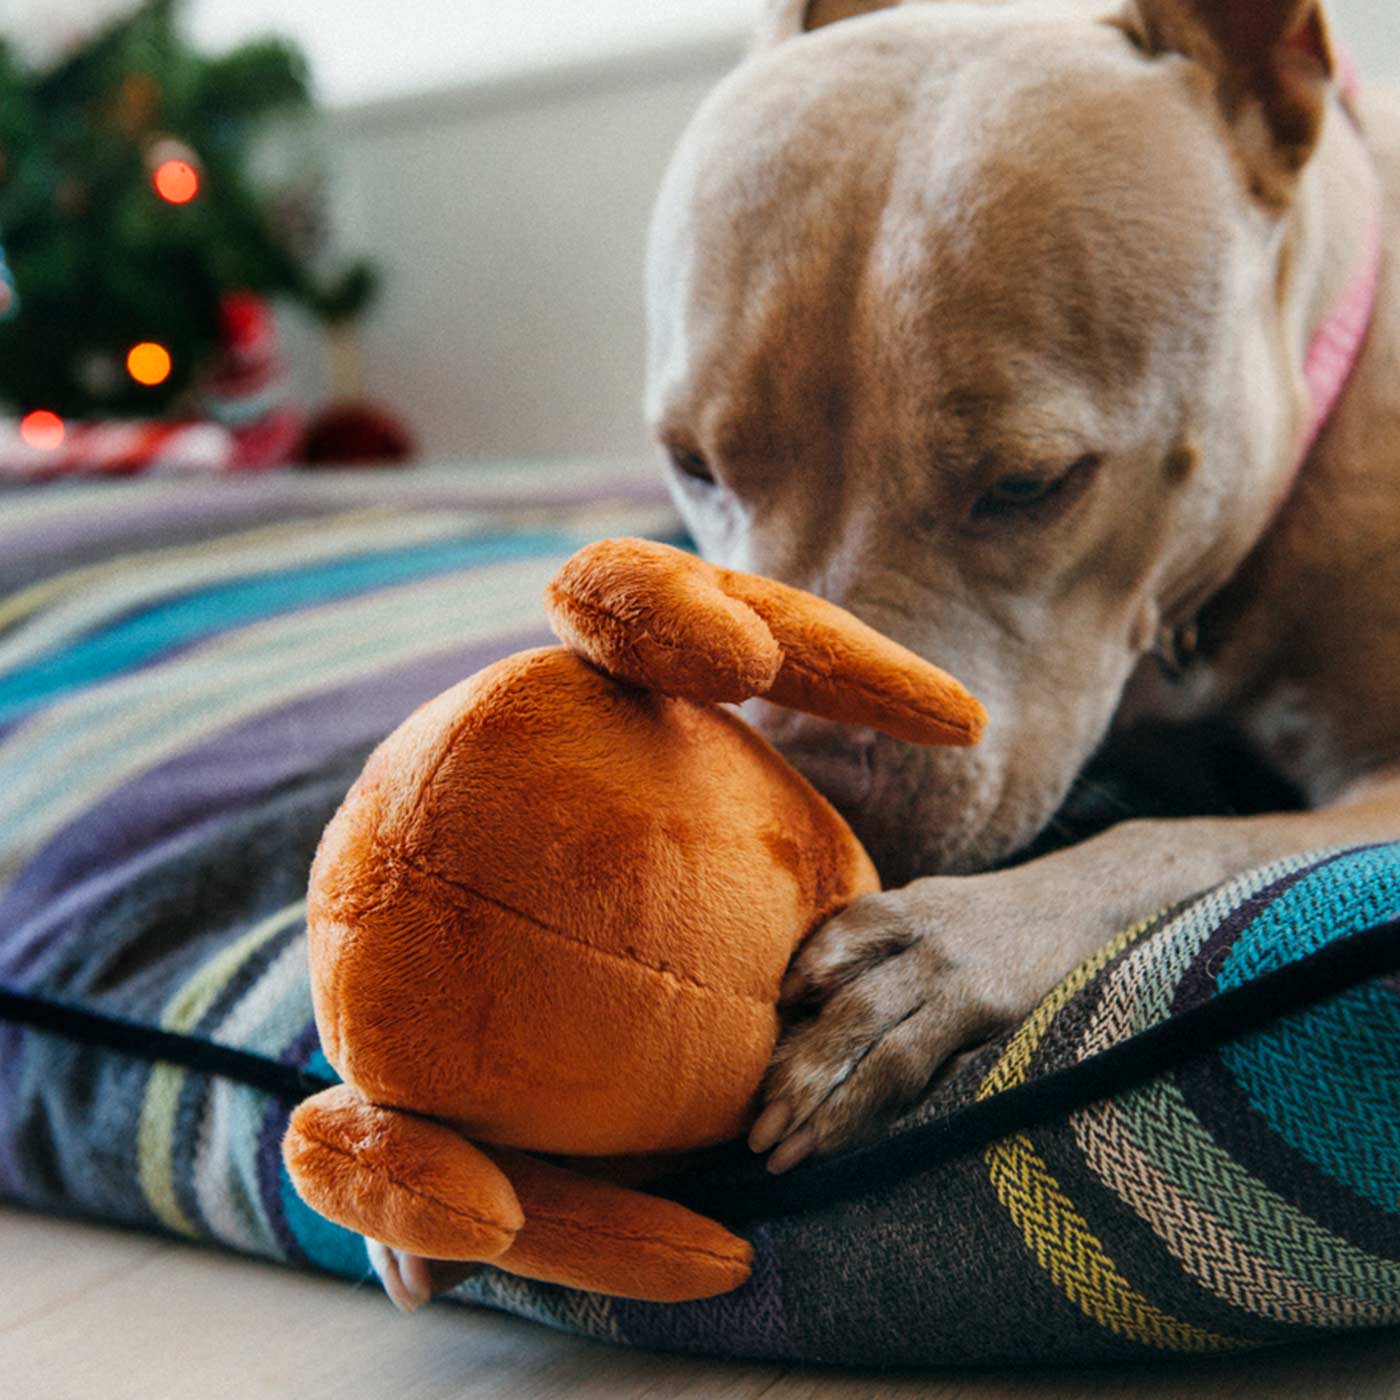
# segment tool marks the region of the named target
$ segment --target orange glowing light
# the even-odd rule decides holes
[[[66,432],[63,420],[56,414],[47,410],[35,410],[22,417],[20,424],[21,437],[29,447],[47,452],[55,450],[63,443]]]
[[[153,180],[156,191],[167,202],[177,205],[187,204],[195,198],[199,191],[200,181],[198,172],[188,161],[172,158],[160,162],[153,174]]]
[[[172,359],[168,350],[162,345],[152,342],[144,342],[134,346],[129,352],[126,361],[128,372],[135,381],[146,386],[156,386],[168,379],[172,369]]]

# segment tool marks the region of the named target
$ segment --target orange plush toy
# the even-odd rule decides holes
[[[790,956],[808,934],[851,900],[880,886],[870,859],[843,820],[756,732],[719,704],[754,697],[921,743],[973,744],[985,720],[981,707],[952,678],[830,605],[784,585],[718,568],[663,545],[623,539],[587,547],[566,565],[546,593],[551,622],[566,647],[525,652],[493,665],[422,707],[377,749],[324,835],[311,875],[308,924],[315,1013],[325,1052],[345,1081],[297,1108],[283,1146],[292,1181],[312,1208],[357,1232],[429,1259],[485,1261],[519,1275],[632,1298],[674,1302],[730,1291],[749,1276],[750,1246],[709,1219],[621,1183],[646,1179],[644,1158],[714,1145],[745,1131],[778,1031],[777,992]]]

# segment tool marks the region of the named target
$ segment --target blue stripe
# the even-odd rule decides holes
[[[1272,1130],[1328,1175],[1384,1211],[1400,1211],[1400,998],[1372,983],[1222,1049],[1221,1059]],[[1241,934],[1227,957],[1217,982],[1222,991],[1238,986],[1330,943],[1400,916],[1400,845],[1392,844],[1348,854],[1292,887]]]
[[[322,1217],[303,1202],[283,1166],[278,1181],[280,1203],[288,1227],[296,1242],[312,1265],[351,1280],[367,1280],[373,1276],[363,1237]]]
[[[1400,1000],[1375,984],[1360,987],[1331,1002],[1285,1020],[1267,1034],[1248,1038],[1222,1051],[1224,1061],[1271,1127],[1301,1155],[1383,1211],[1400,1213]]]
[[[543,532],[496,534],[364,554],[307,567],[261,574],[184,595],[122,618],[0,680],[0,726],[68,693],[133,671],[168,652],[277,615],[448,572],[549,555],[567,556],[591,538],[583,534]]]

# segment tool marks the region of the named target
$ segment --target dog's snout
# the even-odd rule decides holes
[[[784,748],[784,754],[812,785],[841,810],[848,813],[862,807],[870,800],[874,781],[874,772],[871,760],[871,746],[842,750],[824,749],[808,750]]]
[[[765,704],[759,712],[751,716],[759,729],[814,786],[841,809],[850,810],[864,805],[870,798],[874,782],[874,754],[878,735],[868,727],[843,725],[778,709]]]

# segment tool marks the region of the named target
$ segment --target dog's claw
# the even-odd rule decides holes
[[[765,1084],[768,1103],[751,1130],[749,1144],[754,1151],[772,1151],[768,1169],[781,1174],[812,1155],[827,1155],[865,1139],[878,1124],[917,1100],[940,1069],[963,1049],[1017,1019],[1044,987],[1035,977],[1019,979],[1002,940],[1014,938],[1014,925],[991,896],[1006,888],[1005,901],[1016,909],[1023,896],[999,875],[984,881],[971,877],[924,880],[902,890],[864,897],[827,923],[799,953],[788,976],[802,979],[816,1015],[788,1028],[778,1047]],[[961,922],[978,930],[978,939],[949,937]]]
[[[793,1113],[792,1106],[782,1101],[775,1101],[766,1107],[752,1127],[748,1139],[748,1145],[751,1151],[758,1153],[766,1152],[784,1136],[791,1124]]]
[[[768,1161],[767,1168],[769,1172],[776,1175],[784,1173],[797,1166],[811,1154],[816,1145],[816,1136],[810,1129],[800,1129],[781,1142]]]

